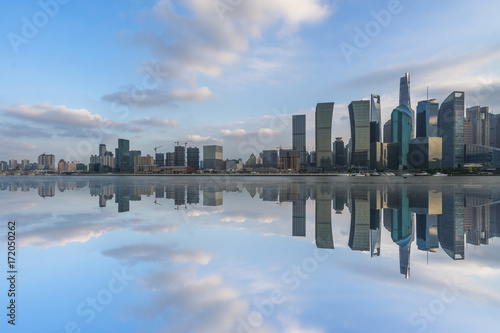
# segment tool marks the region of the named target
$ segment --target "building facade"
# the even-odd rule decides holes
[[[351,165],[357,167],[362,167],[369,168],[370,164],[370,101],[366,100],[354,101],[350,103],[348,107],[349,111],[352,146],[351,147]]]
[[[315,137],[316,149],[316,168],[320,170],[330,170],[333,168],[332,157],[332,120],[334,105],[333,101],[330,103],[318,103],[316,107],[315,119],[316,129]]]
[[[292,149],[300,152],[300,168],[304,170],[307,166],[307,162],[306,139],[306,115],[292,115]]]
[[[464,107],[465,93],[461,92],[455,91],[446,98],[441,105],[438,115],[438,136],[443,137],[443,167],[455,167],[455,168],[464,164]]]
[[[224,170],[223,151],[223,147],[218,145],[209,145],[207,146],[203,146],[203,161],[204,169],[220,170]]]
[[[393,143],[399,143],[398,147],[397,158],[399,162],[399,169],[404,169],[402,168],[408,167],[408,163],[407,159],[409,150],[409,145],[412,135],[412,115],[410,110],[404,105],[401,105],[394,109],[391,115],[391,121],[392,135]],[[393,159],[393,156],[389,155],[389,159]]]
[[[429,99],[431,100],[420,101],[417,106],[416,132],[416,137],[437,137],[438,135],[437,121],[439,108],[439,104],[436,99]]]
[[[200,166],[200,157],[199,148],[195,147],[188,147],[187,150],[187,166],[190,167],[194,168],[195,170],[199,170]]]
[[[467,121],[471,123],[472,129],[472,144],[487,146],[490,146],[490,134],[489,107],[472,106],[466,109],[466,117]]]

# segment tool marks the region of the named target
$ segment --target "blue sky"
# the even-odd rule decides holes
[[[291,115],[306,113],[307,117],[307,149],[314,150],[314,108],[317,102],[335,101],[333,137],[342,136],[346,142],[350,138],[347,106],[351,101],[366,98],[372,93],[381,94],[383,123],[398,103],[399,78],[406,72],[410,72],[412,107],[425,98],[428,85],[429,96],[441,102],[454,90],[466,91],[466,105],[487,105],[494,114],[500,109],[500,49],[498,12],[500,5],[497,1],[389,1],[261,0],[207,1],[141,0],[93,2],[73,0],[44,0],[3,3],[2,13],[6,13],[0,23],[0,66],[2,74],[0,104],[0,160],[27,158],[33,161],[43,152],[54,153],[57,159],[89,161],[89,156],[98,152],[98,144],[103,142],[113,151],[119,138],[129,139],[133,148],[152,155],[154,146],[162,146],[161,152],[173,151],[174,141],[188,141],[190,146],[221,143],[224,147],[224,158],[248,158],[249,154],[280,146],[291,147]]]

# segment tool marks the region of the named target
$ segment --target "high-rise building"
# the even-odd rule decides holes
[[[278,154],[278,150],[264,150],[262,154],[263,166],[265,168],[278,168],[279,159]],[[299,150],[295,150],[299,152],[301,151]]]
[[[410,141],[409,145],[408,160],[408,168],[413,169],[429,169],[440,168],[442,165],[442,138],[438,137],[418,137]]]
[[[21,162],[21,164],[22,170],[26,170],[29,166],[30,163],[28,159],[23,159]]]
[[[123,139],[118,139],[118,147],[115,151],[115,164],[119,172],[131,172],[133,169],[129,166],[131,165],[130,150],[129,140]]]
[[[436,99],[429,99],[431,100],[419,101],[417,108],[416,131],[416,137],[438,137],[437,120],[438,116],[439,104]]]
[[[132,150],[129,152],[130,160],[130,167],[133,172],[135,165],[135,157],[141,156],[141,154],[142,154],[140,150]]]
[[[99,156],[103,156],[106,152],[106,145],[101,143],[99,146]]]
[[[348,107],[349,111],[352,144],[351,149],[351,165],[358,167],[364,167],[369,168],[370,164],[370,101],[366,100],[359,101],[354,101],[350,103]]]
[[[307,166],[307,162],[306,139],[306,115],[292,115],[292,149],[300,152],[300,168],[304,170]]]
[[[414,130],[415,116],[414,111],[411,107],[410,90],[410,74],[406,72],[404,76],[400,78],[400,88],[399,101],[399,105],[404,105],[410,112],[412,124],[411,123],[412,138],[416,137],[415,136],[415,128]]]
[[[224,170],[223,151],[223,147],[218,145],[209,145],[207,146],[203,146],[203,159],[204,169],[220,170]]]
[[[391,115],[391,121],[392,135],[393,143],[398,143],[397,156],[389,156],[388,159],[397,159],[399,162],[399,169],[401,169],[408,166],[408,161],[407,161],[409,149],[409,144],[411,139],[412,133],[412,115],[410,110],[404,105],[400,105],[395,109],[394,109]]]
[[[175,154],[172,152],[167,152],[166,155],[166,160],[165,162],[166,166],[175,166]]]
[[[17,161],[16,159],[13,159],[9,160],[9,169],[12,170],[16,169],[17,167]]]
[[[472,144],[487,146],[490,146],[490,130],[489,111],[489,107],[472,106],[466,109],[466,115],[467,121],[471,123],[472,127]]]
[[[0,171],[8,171],[8,163],[5,161],[0,161]]]
[[[490,113],[489,115],[490,125],[490,146],[497,148],[500,148],[500,114],[494,114]]]
[[[186,147],[178,145],[176,146],[175,147],[174,152],[175,166],[186,166]]]
[[[345,166],[345,157],[344,155],[345,151],[344,142],[341,137],[337,137],[335,142],[333,144],[334,166],[335,165],[336,167]]]
[[[38,166],[40,170],[56,170],[55,157],[53,154],[47,154],[43,153],[45,154],[40,155],[38,159]]]
[[[188,147],[187,150],[187,166],[190,167],[195,168],[193,169],[198,170],[200,167],[200,159],[199,148],[195,147]]]
[[[163,153],[156,153],[155,156],[155,164],[158,166],[165,166],[165,154]]]
[[[381,133],[381,115],[380,96],[375,94],[371,94],[370,105],[370,143],[382,142]]]
[[[473,143],[473,129],[472,122],[467,120],[467,118],[464,118],[464,145],[472,145]]]
[[[316,129],[315,137],[316,149],[316,168],[322,170],[330,170],[333,168],[332,157],[332,120],[334,105],[334,101],[329,103],[318,103],[316,107],[315,119]]]
[[[438,136],[443,137],[443,143],[442,147],[443,153],[443,167],[457,167],[464,164],[464,105],[465,93],[456,91],[448,96],[441,105],[438,115]]]
[[[391,119],[390,119],[384,124],[383,129],[383,142],[386,143],[392,143],[392,127]]]

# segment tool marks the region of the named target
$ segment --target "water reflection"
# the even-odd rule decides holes
[[[154,205],[163,205],[167,201],[173,201],[176,209],[188,211],[198,205],[215,207],[224,205],[224,194],[230,192],[238,193],[240,200],[255,198],[264,202],[291,203],[291,237],[306,237],[306,209],[308,200],[315,202],[315,237],[317,249],[334,249],[334,235],[332,225],[339,214],[350,213],[350,225],[347,245],[353,251],[361,251],[369,253],[371,257],[379,257],[383,252],[381,239],[382,227],[388,231],[392,240],[399,248],[400,273],[408,278],[410,274],[411,245],[416,240],[417,250],[435,254],[441,248],[452,260],[462,260],[466,257],[465,244],[488,245],[490,237],[500,237],[500,191],[498,187],[477,186],[468,184],[460,185],[452,182],[437,184],[402,183],[398,184],[385,182],[361,183],[338,183],[299,181],[282,181],[275,183],[260,180],[230,178],[191,180],[174,179],[132,178],[126,180],[109,177],[110,178],[68,179],[62,178],[46,179],[23,178],[5,179],[0,180],[0,190],[11,192],[37,190],[39,196],[48,199],[68,190],[79,190],[88,188],[91,197],[98,197],[97,203],[99,207],[109,206],[113,199],[118,213],[131,211],[130,201],[140,201],[144,197],[154,197]]]

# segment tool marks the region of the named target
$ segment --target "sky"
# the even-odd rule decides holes
[[[52,152],[58,160],[89,162],[90,155],[98,153],[98,145],[103,142],[113,153],[119,137],[130,140],[130,148],[154,155],[154,147],[161,146],[157,152],[173,152],[176,141],[187,141],[188,148],[217,143],[224,146],[224,158],[246,158],[265,149],[291,148],[291,119],[293,114],[307,114],[307,150],[314,150],[314,110],[317,103],[335,102],[331,138],[342,137],[348,142],[350,134],[347,105],[354,100],[368,99],[372,92],[381,96],[383,124],[398,103],[399,78],[407,72],[411,74],[411,98],[413,110],[427,95],[441,103],[452,91],[465,91],[466,106],[489,106],[492,113],[500,113],[500,22],[497,18],[500,2],[493,0],[474,2],[467,1],[393,0],[386,1],[266,0],[184,0],[133,0],[92,2],[73,0],[29,1],[2,3],[4,16],[0,22],[0,90],[0,160],[14,159],[36,161],[39,154]]]

